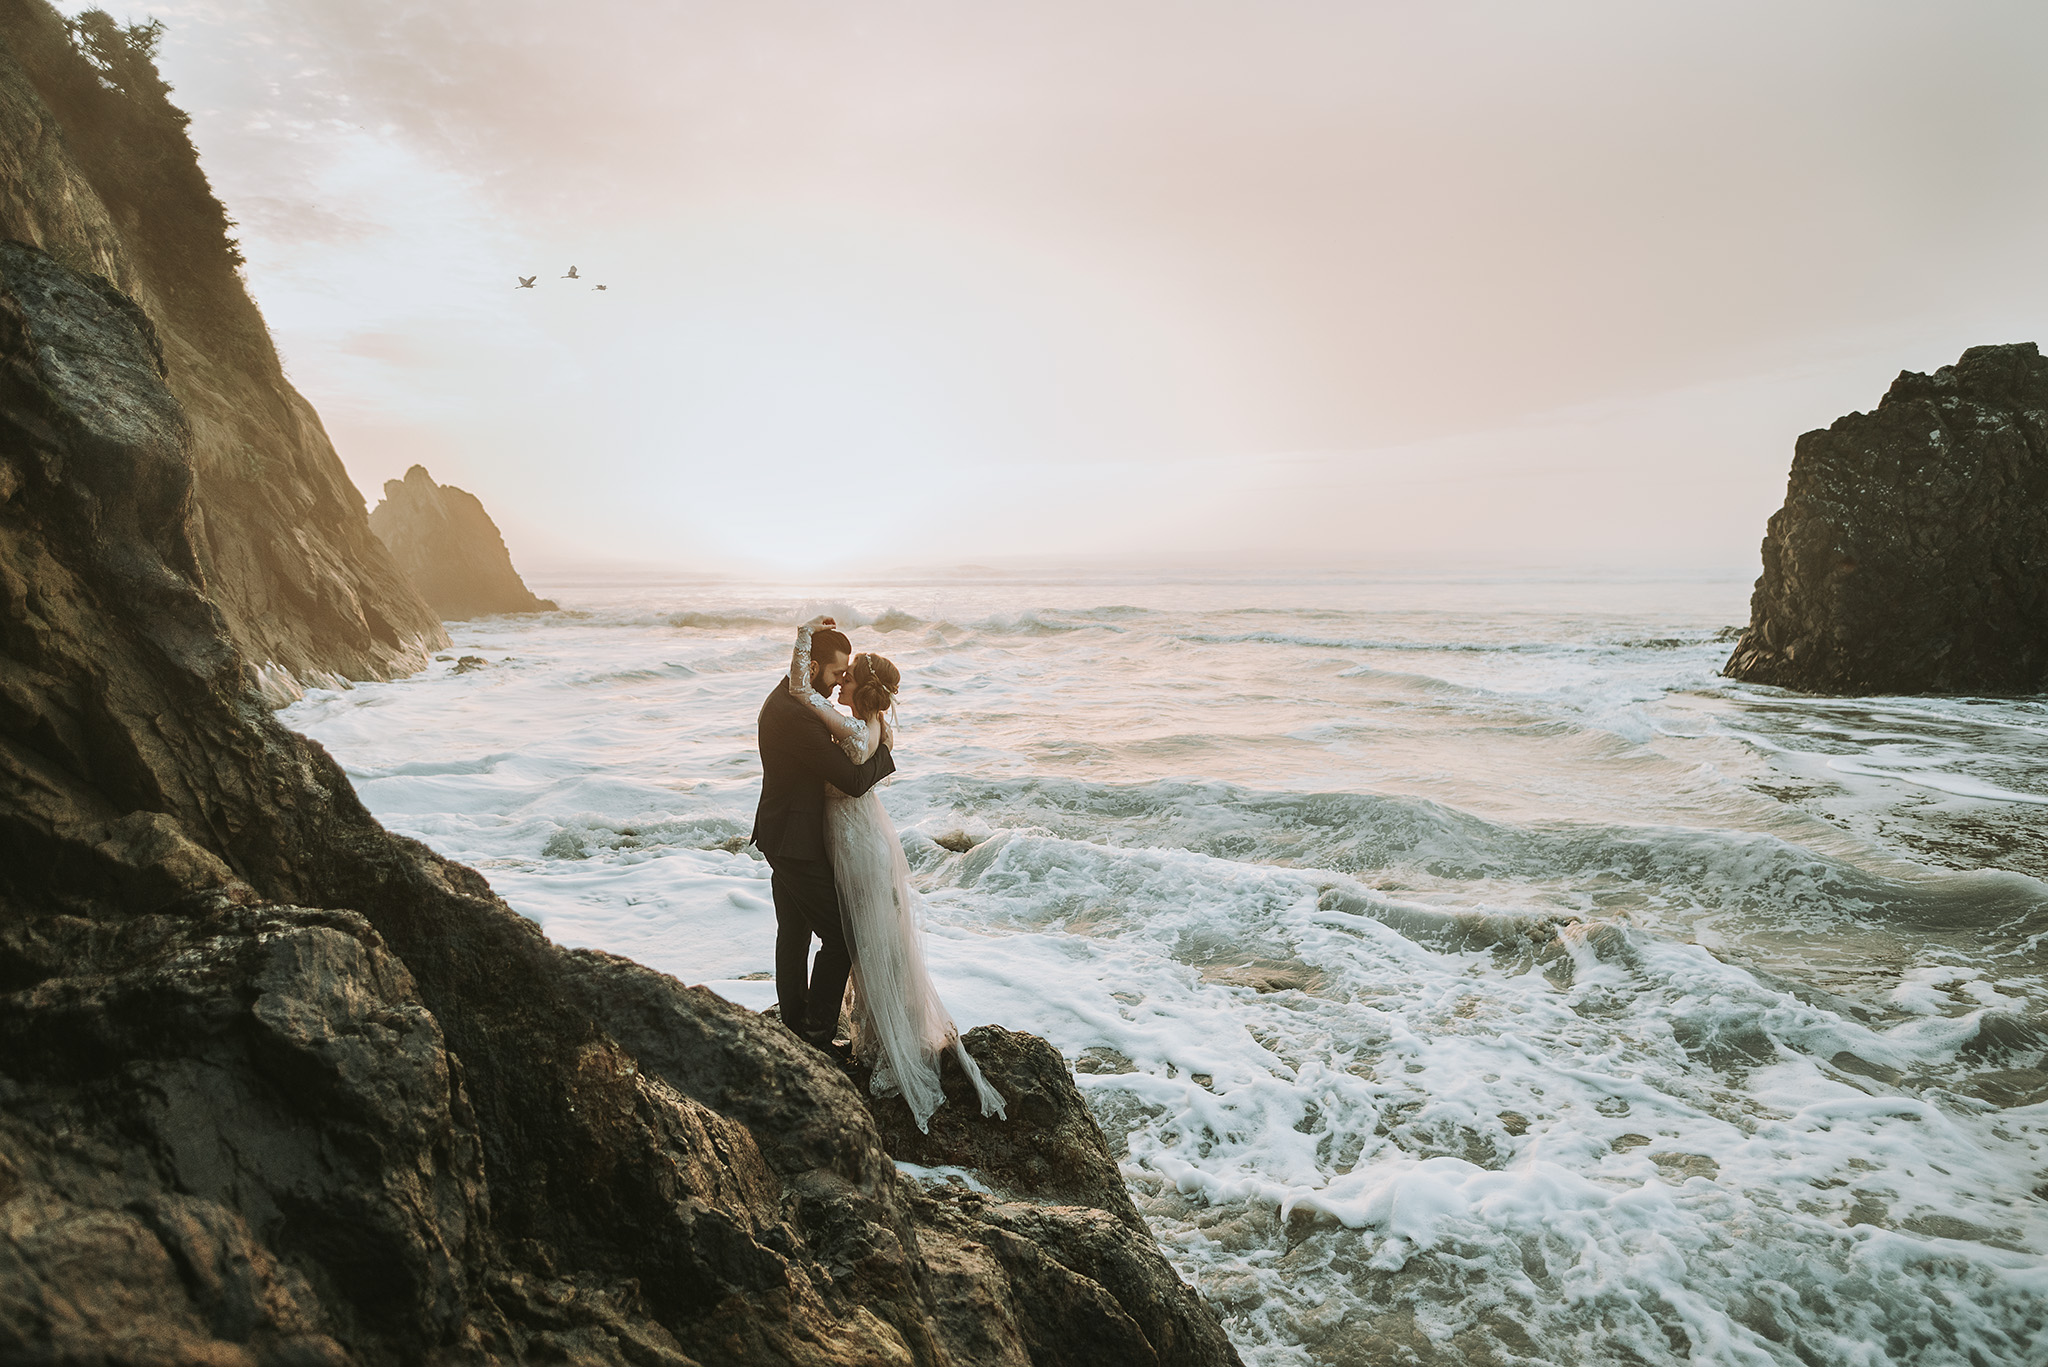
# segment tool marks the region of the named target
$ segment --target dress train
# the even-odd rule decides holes
[[[1004,1098],[988,1083],[960,1040],[959,1033],[927,973],[921,942],[922,898],[910,884],[908,866],[894,827],[875,792],[856,798],[828,796],[825,817],[827,841],[854,961],[850,982],[855,1056],[873,1069],[871,1088],[876,1095],[902,1094],[920,1131],[927,1131],[929,1117],[945,1100],[938,1071],[942,1052],[950,1048],[977,1090],[983,1115],[1006,1117]]]

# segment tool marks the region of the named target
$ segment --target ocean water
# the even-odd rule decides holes
[[[457,625],[448,656],[410,679],[309,694],[283,717],[330,748],[383,822],[475,867],[559,943],[614,950],[758,1008],[773,1001],[769,870],[744,845],[758,786],[754,715],[786,663],[794,623],[826,610],[903,668],[898,776],[881,790],[929,903],[929,961],[956,1019],[1043,1034],[1069,1057],[1163,1249],[1219,1309],[1248,1363],[2041,1364],[2048,1354],[2048,699],[1808,699],[1717,677],[1749,595],[1747,575],[1032,579],[965,576],[814,589],[728,583],[561,577],[534,584],[565,611]]]

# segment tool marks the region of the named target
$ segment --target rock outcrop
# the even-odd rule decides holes
[[[1211,1310],[1164,1264],[1063,1058],[1044,1039],[985,1025],[968,1032],[963,1043],[1005,1099],[1006,1119],[982,1117],[973,1085],[950,1054],[942,1056],[942,1084],[948,1102],[930,1117],[928,1133],[919,1132],[902,1098],[874,1098],[861,1071],[854,1078],[891,1156],[920,1166],[970,1169],[998,1195],[984,1195],[962,1185],[923,1190],[917,1212],[927,1264],[941,1255],[956,1277],[950,1295],[975,1310],[958,1318],[1015,1327],[1025,1345],[1048,1345],[1083,1362],[1225,1362],[1235,1354]],[[1015,1287],[1044,1287],[1047,1294],[988,1297],[1005,1280]],[[1036,1361],[1034,1357],[990,1351],[974,1361]]]
[[[272,702],[287,701],[308,683],[388,677],[418,669],[446,639],[442,626],[370,532],[362,497],[349,481],[314,411],[286,380],[262,317],[243,286],[228,221],[199,167],[184,124],[150,58],[153,32],[90,13],[77,20],[75,43],[62,18],[42,0],[0,0],[0,237],[35,245],[71,268],[109,281],[147,315],[162,353],[165,381],[189,425],[192,474],[198,490],[190,536],[207,588],[240,652],[257,666]]]
[[[942,1057],[941,1080],[948,1102],[929,1118],[929,1132],[919,1132],[907,1104],[900,1097],[874,1098],[868,1089],[869,1075],[857,1066],[852,1073],[888,1149],[898,1159],[928,1167],[957,1166],[973,1169],[1006,1187],[1108,1212],[1138,1230],[1144,1226],[1099,1128],[1077,1092],[1067,1062],[1043,1039],[986,1025],[969,1032],[965,1041],[978,1064],[1002,1074],[1006,1114],[1011,1124],[983,1118],[973,1085],[949,1054]]]
[[[555,610],[556,603],[531,594],[516,571],[498,529],[475,496],[454,486],[436,484],[422,465],[413,465],[402,480],[386,481],[383,498],[370,513],[370,526],[429,605],[446,621],[485,615]]]
[[[1929,375],[1903,371],[1873,412],[1852,414],[1798,439],[1784,507],[1770,518],[1748,626],[1724,668],[1731,677],[1820,693],[2029,693],[2048,689],[2048,362],[2030,343],[1970,348],[1957,363]]]
[[[251,672],[201,574],[192,422],[166,378],[171,367],[150,316],[113,286],[21,244],[0,245],[0,1362],[306,1364],[531,1361],[626,1364],[1225,1364],[1237,1361],[1213,1314],[1185,1288],[1127,1211],[1071,1203],[1110,1199],[1108,1158],[1055,1057],[1023,1036],[975,1037],[985,1068],[1021,1105],[991,1154],[993,1196],[922,1187],[900,1176],[869,1110],[845,1074],[769,1020],[625,960],[556,949],[470,870],[380,828],[322,748],[287,730],[251,696]],[[1078,1154],[1082,1179],[1023,1160],[1038,1113],[1058,1118],[1048,1149]]]

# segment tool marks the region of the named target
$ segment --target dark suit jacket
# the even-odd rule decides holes
[[[758,744],[763,766],[763,784],[751,840],[765,855],[824,861],[823,814],[827,782],[852,798],[859,796],[896,769],[887,744],[879,746],[870,760],[858,765],[848,758],[813,709],[790,694],[786,679],[779,679],[759,712]]]

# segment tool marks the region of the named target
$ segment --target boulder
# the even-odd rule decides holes
[[[351,484],[315,412],[286,379],[268,331],[239,274],[240,257],[185,130],[187,116],[170,104],[146,45],[102,15],[81,15],[75,43],[60,15],[42,0],[0,0],[0,237],[35,246],[84,277],[104,279],[147,319],[162,378],[187,426],[188,544],[227,632],[271,702],[288,702],[310,684],[395,677],[419,669],[447,639],[443,627],[370,531],[361,494]]]
[[[1030,1363],[1035,1367],[1087,1367],[1107,1363],[1146,1367],[1240,1362],[1213,1311],[1170,1269],[1150,1238],[1107,1212],[1082,1206],[1052,1206],[985,1196],[965,1187],[923,1188],[911,1203],[937,1322],[960,1363]]]
[[[370,526],[433,609],[446,621],[483,615],[556,610],[556,603],[532,595],[518,575],[496,526],[475,496],[457,487],[436,484],[422,465],[413,465],[402,480],[386,481],[383,498],[370,513]]]
[[[1058,1051],[1039,1037],[984,1025],[968,1032],[964,1039],[968,1051],[1005,1100],[1005,1118],[983,1117],[974,1086],[949,1052],[941,1057],[941,1081],[947,1100],[928,1120],[929,1132],[920,1132],[901,1096],[873,1097],[868,1072],[857,1067],[851,1072],[892,1156],[925,1167],[957,1166],[972,1169],[1017,1195],[1061,1205],[1080,1205],[1106,1211],[1136,1229],[1145,1228],[1104,1137],[1074,1083],[1072,1072]]]
[[[922,1168],[968,1168],[980,1189],[953,1182],[923,1188],[913,1209],[927,1266],[947,1270],[935,1279],[935,1301],[969,1361],[1003,1361],[1000,1345],[976,1345],[971,1335],[1000,1325],[1023,1341],[1022,1363],[1229,1363],[1237,1358],[1215,1315],[1164,1260],[1137,1211],[1104,1135],[1088,1110],[1065,1060],[1047,1041],[1029,1034],[983,1025],[967,1032],[962,1041],[985,1077],[1005,1099],[1004,1117],[983,1116],[974,1086],[950,1053],[942,1056],[941,1081],[947,1099],[920,1132],[901,1096],[876,1097],[864,1069],[849,1070],[889,1155]]]
[[[1798,439],[1784,506],[1770,519],[1748,625],[1723,671],[1733,678],[1820,693],[2032,693],[2048,688],[2048,362],[2033,343],[1974,347],[1933,375],[1901,372],[1873,413],[1853,413]]]
[[[683,1094],[745,1125],[770,1168],[800,1196],[796,1223],[850,1293],[888,1317],[910,1343],[926,1335],[956,1362],[1231,1364],[1239,1361],[1213,1311],[1174,1273],[1138,1215],[1108,1147],[1057,1050],[1036,1036],[984,1026],[967,1034],[969,1051],[1007,1100],[1007,1119],[982,1118],[973,1088],[956,1062],[944,1072],[948,1101],[932,1118],[930,1136],[917,1132],[901,1099],[872,1097],[865,1073],[820,1065],[821,1055],[786,1030],[712,994],[615,956],[580,950],[567,956],[581,1002],[641,1066]],[[972,1168],[992,1198],[963,1185],[922,1186],[898,1180],[893,1161]],[[896,1294],[908,1282],[922,1287],[924,1318],[900,1324],[891,1316]]]
[[[557,949],[473,872],[378,826],[332,759],[258,703],[226,615],[209,596],[195,540],[194,425],[173,392],[151,318],[112,284],[19,243],[0,246],[0,1361],[318,1364],[456,1361],[688,1364],[1237,1363],[1214,1313],[1180,1281],[1102,1174],[1115,1169],[1044,1043],[1008,1035],[985,1056],[1019,1105],[1003,1144],[982,1143],[999,1197],[924,1188],[900,1175],[872,1113],[843,1071],[766,1018],[620,958]],[[1023,1158],[1034,1144],[1078,1164],[1079,1180]]]
[[[0,1001],[0,1051],[8,1060],[7,1151],[15,1165],[0,1270],[0,1357],[46,1350],[72,1361],[118,1355],[206,1360],[199,1346],[225,1339],[254,1353],[342,1360],[344,1342],[383,1357],[418,1342],[453,1342],[463,1337],[474,1242],[486,1223],[484,1176],[474,1128],[440,1031],[405,969],[359,915],[256,903],[217,893],[127,920],[113,936],[80,919],[11,918],[0,927],[9,972]],[[120,1289],[112,1304],[91,1282]]]

